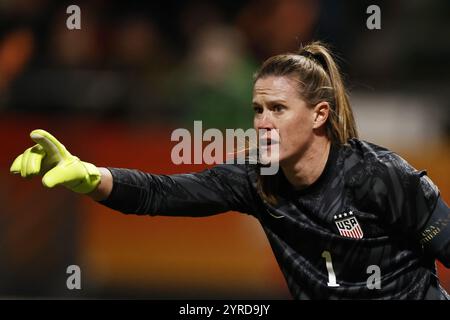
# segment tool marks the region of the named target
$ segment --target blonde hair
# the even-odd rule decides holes
[[[271,57],[264,62],[257,73],[255,74],[254,81],[269,76],[284,76],[293,78],[299,83],[299,94],[311,108],[322,101],[328,102],[330,106],[330,112],[326,124],[326,134],[333,144],[345,144],[351,138],[357,138],[358,136],[356,125],[353,114],[339,68],[329,49],[322,42],[313,42],[305,46],[301,47],[298,53],[281,54]],[[263,196],[269,203],[275,203],[276,201],[274,194],[279,182],[279,173],[275,176],[259,176],[258,185]]]

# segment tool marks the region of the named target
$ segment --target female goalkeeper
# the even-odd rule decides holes
[[[254,129],[267,129],[269,144],[279,146],[279,172],[274,175],[260,175],[260,164],[223,164],[195,174],[155,175],[134,170],[113,168],[98,168],[73,156],[53,136],[42,130],[32,131],[31,138],[38,144],[28,149],[13,162],[10,170],[23,176],[43,175],[43,184],[48,187],[62,185],[76,192],[87,194],[100,203],[123,213],[182,216],[204,216],[232,210],[250,214],[259,220],[267,236],[293,297],[299,299],[446,299],[449,295],[440,287],[435,265],[435,258],[450,268],[450,210],[424,171],[417,171],[398,155],[384,148],[357,139],[357,132],[352,112],[338,68],[328,49],[318,42],[303,47],[297,54],[276,55],[265,61],[256,75],[253,94]],[[280,135],[271,135],[276,130]]]

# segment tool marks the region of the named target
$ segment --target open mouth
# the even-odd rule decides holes
[[[267,138],[261,138],[259,141],[260,146],[263,147],[267,147],[272,145],[279,144],[279,141],[275,139]]]
[[[259,139],[258,144],[259,142],[259,147],[266,148],[268,148],[272,146],[277,145],[280,143],[280,138],[279,133],[277,129],[262,129],[259,133]]]

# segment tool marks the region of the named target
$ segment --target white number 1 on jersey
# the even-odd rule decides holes
[[[327,285],[330,287],[337,287],[341,286],[336,282],[336,276],[333,267],[332,262],[331,255],[329,251],[323,251],[322,256],[326,261],[326,266],[328,273],[328,281]]]

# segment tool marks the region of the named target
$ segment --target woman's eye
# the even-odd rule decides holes
[[[255,107],[253,108],[255,113],[259,114],[262,113],[262,108],[260,107]]]
[[[278,112],[279,112],[285,109],[285,107],[281,105],[274,105],[273,107],[273,111]]]

